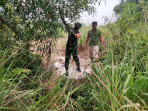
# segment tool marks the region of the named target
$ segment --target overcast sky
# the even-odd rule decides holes
[[[97,21],[99,25],[104,25],[105,23],[104,17],[110,17],[108,18],[113,19],[115,18],[111,16],[114,16],[113,8],[118,4],[120,3],[120,0],[106,0],[106,4],[105,2],[101,2],[101,5],[100,6],[96,5],[95,8],[96,6],[96,11],[97,11],[96,15],[92,16],[93,15],[89,15],[85,12],[83,13],[79,21],[81,22],[89,25],[90,24],[94,21]]]

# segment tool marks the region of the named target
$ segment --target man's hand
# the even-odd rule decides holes
[[[77,39],[81,37],[81,33],[77,33],[76,35],[75,33],[75,36]]]
[[[100,42],[103,47],[103,37],[101,35],[100,40]]]
[[[89,39],[89,35],[87,35],[86,42],[84,47],[86,50],[87,46]]]

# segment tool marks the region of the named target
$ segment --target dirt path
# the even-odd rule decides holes
[[[66,71],[65,70],[64,63],[65,65],[65,52],[67,40],[67,38],[61,38],[57,40],[55,44],[56,44],[56,46],[52,52],[50,61],[48,61],[46,55],[42,59],[43,67],[46,71],[47,68],[49,71],[53,71],[56,77],[59,77],[57,76],[65,74]],[[68,78],[78,79],[83,78],[84,78],[86,74],[90,74],[91,72],[91,60],[89,59],[89,55],[88,50],[84,50],[82,53],[82,51],[80,52],[79,50],[78,54],[80,63],[81,73],[76,71],[76,65],[73,59],[73,57],[71,57],[70,63],[69,74]],[[37,47],[33,44],[35,44],[33,41],[31,49],[29,50],[34,50],[35,52],[33,53],[41,55],[41,54],[42,53],[37,51]],[[102,56],[104,56],[106,52],[106,50],[103,50],[99,55],[99,57],[102,52]],[[106,47],[106,42],[107,41],[103,40],[103,47]],[[99,64],[98,62],[98,69],[100,65]]]
[[[52,53],[51,57],[51,61],[54,65],[54,70],[53,68],[54,72],[58,75],[62,75],[65,74],[65,66],[64,68],[65,60],[65,53],[67,38],[61,38],[55,43],[57,44],[53,52]],[[91,72],[91,68],[89,64],[91,63],[91,62],[88,56],[88,51],[84,51],[86,52],[80,52],[78,53],[80,64],[81,72],[77,72],[76,70],[76,66],[72,56],[71,55],[70,65],[69,74],[69,78],[71,78],[76,79],[85,77],[85,74],[90,74]],[[52,65],[47,66],[49,67]]]

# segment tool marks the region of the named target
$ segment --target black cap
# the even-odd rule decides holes
[[[75,25],[76,26],[82,27],[82,24],[78,22],[76,22]]]
[[[93,20],[92,25],[97,25],[97,23],[98,22],[94,21]]]

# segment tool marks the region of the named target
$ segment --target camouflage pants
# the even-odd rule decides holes
[[[69,65],[69,61],[71,58],[71,53],[72,55],[74,60],[77,66],[78,69],[80,66],[78,55],[77,51],[77,47],[67,47],[66,50],[65,65],[66,70],[68,70]]]

